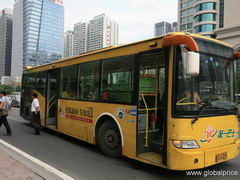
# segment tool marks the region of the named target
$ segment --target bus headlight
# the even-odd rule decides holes
[[[180,140],[182,141],[178,140],[173,140],[173,145],[178,148],[187,149],[194,149],[199,148],[199,146],[195,140]]]

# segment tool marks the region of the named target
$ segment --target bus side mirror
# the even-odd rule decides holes
[[[199,53],[193,52],[189,52],[191,51],[187,52],[186,63],[187,76],[188,75],[195,76],[199,75],[200,71],[200,57]]]

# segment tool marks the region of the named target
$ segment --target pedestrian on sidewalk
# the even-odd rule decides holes
[[[9,99],[6,95],[6,92],[4,91],[1,92],[0,93],[0,111],[1,109],[0,118],[0,127],[1,127],[3,123],[5,127],[7,132],[7,133],[3,135],[6,136],[11,136],[12,134],[12,133],[11,129],[7,120],[8,112],[9,108],[10,110],[11,104],[11,103]]]
[[[32,124],[34,128],[35,132],[34,134],[36,135],[40,135],[40,108],[39,104],[38,95],[37,93],[33,93],[32,97],[33,99],[31,108]]]

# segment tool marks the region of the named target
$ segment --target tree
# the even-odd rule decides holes
[[[13,90],[14,89],[10,86],[6,85],[0,85],[0,93],[2,91],[6,91],[7,94],[11,94]]]
[[[20,86],[16,86],[15,89],[16,92],[20,92],[21,91],[21,87]]]

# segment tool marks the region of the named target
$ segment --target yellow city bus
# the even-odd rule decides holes
[[[230,46],[217,40],[198,35],[185,33],[173,33],[134,43],[113,47],[106,48],[67,58],[48,64],[28,69],[23,72],[22,87],[22,97],[20,113],[23,118],[29,119],[30,114],[31,94],[37,91],[40,102],[41,112],[41,126],[57,131],[89,143],[98,145],[105,154],[114,157],[125,156],[146,163],[165,168],[176,170],[185,170],[203,168],[234,158],[239,155],[240,147],[238,117],[238,111],[235,101],[235,93],[234,69],[233,60],[240,57]]]

